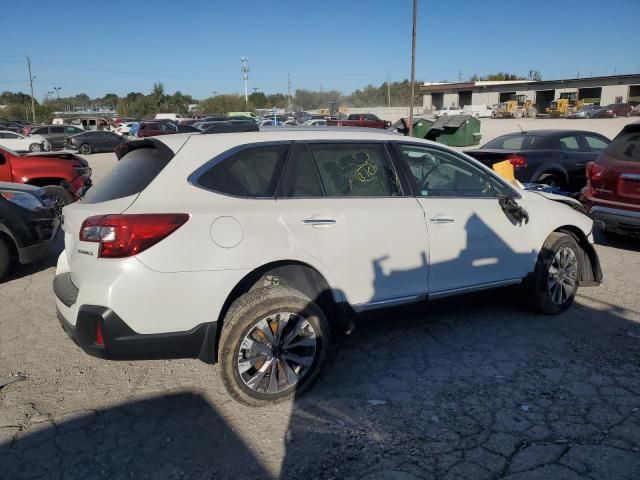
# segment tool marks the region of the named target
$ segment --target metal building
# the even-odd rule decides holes
[[[423,106],[425,111],[440,108],[444,106],[460,106],[482,104],[491,106],[510,99],[514,95],[525,95],[527,99],[532,100],[539,112],[544,112],[551,102],[559,98],[562,93],[577,92],[579,99],[583,99],[588,103],[603,105],[633,101],[640,102],[640,74],[621,75],[538,81],[527,80],[505,81],[485,81],[450,83],[426,83],[420,86],[420,91],[423,96]]]

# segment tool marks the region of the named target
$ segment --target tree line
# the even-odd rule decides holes
[[[275,107],[279,109],[292,109],[296,111],[313,110],[329,107],[332,102],[348,107],[408,106],[411,98],[411,85],[408,79],[396,82],[385,82],[377,86],[370,84],[347,95],[337,90],[321,90],[297,89],[290,97],[282,93],[266,94],[257,90],[248,96],[248,103],[242,94],[225,94],[215,95],[198,101],[192,96],[178,91],[168,95],[162,82],[154,83],[149,93],[131,92],[124,96],[108,93],[102,97],[92,98],[83,93],[67,97],[48,96],[41,102],[35,101],[37,121],[42,121],[53,118],[55,112],[73,111],[74,107],[93,106],[114,106],[119,116],[137,118],[149,118],[160,112],[188,114],[190,105],[196,105],[196,113],[218,113],[222,114],[233,111],[250,111]],[[5,91],[0,94],[0,117],[13,118],[31,118],[31,96],[21,92],[16,93]],[[490,80],[517,80],[526,78],[512,74],[499,72],[483,76],[473,75],[469,81]],[[414,105],[420,105],[419,85],[424,82],[416,80],[415,89]],[[541,80],[540,72],[532,70],[527,77],[532,80]]]

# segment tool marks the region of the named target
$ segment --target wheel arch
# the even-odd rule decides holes
[[[569,176],[566,170],[560,164],[552,163],[544,163],[537,171],[533,178],[535,182],[538,182],[543,175],[549,174],[556,175],[563,181],[565,185],[569,185]]]
[[[597,254],[594,247],[590,242],[586,234],[579,227],[572,225],[564,225],[556,229],[555,232],[567,234],[575,239],[581,249],[581,263],[580,282],[582,286],[595,286],[601,283],[603,275]]]
[[[332,331],[337,331],[336,327],[342,325],[346,316],[346,306],[344,297],[341,291],[331,287],[324,275],[317,269],[307,263],[296,260],[280,260],[267,263],[256,268],[244,276],[233,288],[227,297],[219,314],[217,326],[219,332],[221,331],[226,314],[233,303],[244,294],[254,289],[274,285],[286,285],[299,291],[314,301],[322,310],[330,324]],[[219,334],[216,339],[215,358],[217,359],[219,350],[218,346]]]

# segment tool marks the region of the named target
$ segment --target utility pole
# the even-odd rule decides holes
[[[389,109],[391,106],[390,87],[390,75],[387,75],[387,89],[388,105]]]
[[[35,105],[34,94],[33,85],[33,81],[34,77],[32,76],[30,59],[31,58],[27,57],[28,69],[30,86],[31,98],[32,114],[34,125],[36,122]]]
[[[61,87],[53,87],[53,91],[54,89],[57,95],[57,99],[60,100],[60,97],[59,92],[61,89]]]
[[[248,63],[248,58],[246,57],[241,57],[242,66],[241,70],[244,83],[245,104],[248,104],[248,74],[249,70]]]
[[[290,112],[292,110],[291,97],[291,85],[290,74],[288,74],[288,88],[287,101],[288,105],[287,106],[288,108],[286,109]]]
[[[462,76],[462,71],[460,70],[458,70],[458,81],[461,82],[462,82],[463,74]]]
[[[413,10],[412,45],[411,68],[411,96],[410,101],[409,124],[409,136],[412,136],[413,132],[413,112],[415,89],[415,61],[416,39],[416,29],[417,7],[417,0],[413,0]]]

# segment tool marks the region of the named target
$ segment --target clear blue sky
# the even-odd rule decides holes
[[[0,22],[3,49],[0,53],[0,90],[28,91],[25,55],[32,58],[38,99],[54,86],[61,86],[63,96],[83,92],[93,97],[110,92],[122,95],[130,91],[148,92],[155,81],[162,81],[169,93],[178,90],[202,98],[217,93],[238,93],[243,90],[239,57],[248,56],[250,69],[249,85],[268,93],[287,90],[287,73],[291,74],[292,88],[335,89],[348,93],[367,84],[409,78],[410,58],[411,0],[262,0],[224,1],[212,0],[60,1],[28,0],[4,4]],[[459,70],[464,77],[501,71],[526,75],[530,69],[539,70],[546,79],[566,77],[638,72],[640,67],[639,40],[640,0],[419,0],[416,77],[425,81],[457,80]]]

